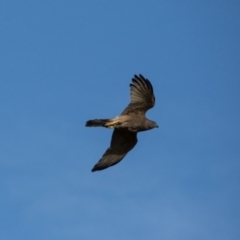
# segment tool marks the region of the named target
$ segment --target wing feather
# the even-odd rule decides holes
[[[132,82],[130,85],[130,95],[131,99],[130,103],[127,107],[123,112],[122,115],[137,111],[145,114],[146,111],[151,108],[155,105],[155,98],[153,88],[151,82],[140,74],[138,75],[134,75],[134,79],[133,77]]]
[[[110,146],[103,155],[102,157],[97,164],[93,167],[92,171],[94,172],[95,171],[102,170],[109,167],[114,165],[121,161],[132,148],[136,145],[137,141],[137,133],[124,130],[115,129],[113,132]]]

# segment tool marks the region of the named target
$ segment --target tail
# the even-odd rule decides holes
[[[93,119],[95,120],[91,120],[87,121],[85,126],[88,127],[101,127],[99,126],[105,127],[106,124],[110,121],[112,120],[110,119]]]

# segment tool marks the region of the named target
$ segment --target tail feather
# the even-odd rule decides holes
[[[85,126],[90,127],[96,127],[100,126],[105,127],[106,123],[108,123],[110,119],[93,119],[95,120],[91,120],[87,121]]]

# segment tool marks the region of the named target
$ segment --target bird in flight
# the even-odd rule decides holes
[[[126,155],[137,143],[137,133],[143,131],[149,130],[158,127],[157,123],[146,118],[145,113],[146,115],[147,110],[153,107],[155,103],[155,98],[153,88],[149,80],[145,78],[140,74],[134,76],[130,85],[130,97],[131,99],[129,104],[121,114],[121,115],[114,118],[106,119],[96,119],[87,121],[86,124],[87,127],[101,127],[112,128],[114,129],[111,141],[110,146],[103,155],[97,164],[93,167],[92,172],[102,170],[114,165],[120,162]]]

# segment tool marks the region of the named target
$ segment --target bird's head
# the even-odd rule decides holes
[[[157,123],[153,121],[149,121],[149,128],[151,129],[155,128],[159,128],[158,124]]]
[[[159,128],[158,124],[155,122],[153,124],[153,128]]]

